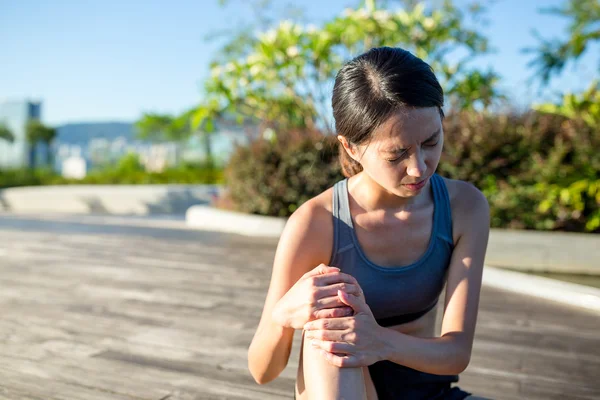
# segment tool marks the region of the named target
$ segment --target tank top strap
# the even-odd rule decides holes
[[[431,181],[432,185],[436,211],[434,225],[437,229],[436,236],[444,240],[453,246],[452,216],[451,211],[449,195],[443,178],[437,174],[434,174]]]
[[[334,264],[337,254],[348,250],[354,246],[354,242],[352,236],[352,223],[349,205],[347,187],[347,178],[336,183],[333,189],[333,205],[332,205],[334,229],[334,242],[331,263]]]

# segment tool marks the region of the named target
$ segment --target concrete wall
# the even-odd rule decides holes
[[[485,261],[486,265],[525,271],[600,275],[600,235],[592,234],[495,229],[491,229]],[[194,206],[189,209],[186,215],[187,224],[194,228],[213,231],[223,231],[245,235],[279,238],[287,219],[282,218],[249,215],[220,210],[205,206]]]
[[[554,232],[513,230],[491,229],[486,258],[487,265],[511,268],[530,271],[542,271],[558,273],[575,273],[600,275],[600,235],[594,234]]]
[[[211,185],[59,185],[55,186],[21,187],[0,190],[0,210],[20,213],[37,212],[114,214],[130,214],[139,215],[162,214],[184,214],[190,206],[201,204],[209,204],[212,196],[222,190],[219,186]]]
[[[281,218],[255,216],[229,212],[208,207],[212,197],[224,189],[220,186],[212,185],[66,185],[13,188],[0,190],[0,210],[21,213],[37,213],[41,212],[83,214],[123,214],[127,215],[178,214],[187,214],[187,222],[190,227],[215,231],[222,231],[257,236],[278,237],[287,221]],[[600,275],[600,235],[588,234],[491,229],[486,261],[486,265],[530,271],[544,271]]]

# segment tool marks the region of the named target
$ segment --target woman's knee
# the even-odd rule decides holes
[[[372,400],[367,397],[367,392],[364,373],[362,367],[350,368],[340,368],[328,363],[326,359],[321,355],[320,351],[312,347],[308,342],[304,340],[304,331],[303,334],[301,357],[301,366],[303,374],[303,384],[307,397],[303,396],[302,397],[309,400],[316,399],[343,399]]]

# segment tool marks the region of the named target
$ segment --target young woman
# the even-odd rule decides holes
[[[429,65],[405,50],[394,48],[376,48],[350,61],[339,71],[335,83],[332,102],[343,170],[347,178],[304,204],[290,217],[277,248],[270,285],[260,323],[249,349],[249,370],[260,385],[275,379],[287,365],[295,329],[303,330],[295,397],[299,399],[461,399],[474,397],[452,385],[469,363],[477,316],[483,265],[489,230],[489,209],[485,197],[471,184],[441,177],[435,173],[443,147],[443,91]],[[445,285],[446,289],[441,334],[435,333],[436,305]]]

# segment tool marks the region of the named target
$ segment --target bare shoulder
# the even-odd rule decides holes
[[[474,228],[481,229],[489,229],[489,205],[487,200],[483,193],[472,184],[465,181],[443,178],[449,194],[455,242],[466,231]]]
[[[313,267],[321,263],[328,264],[331,255],[333,243],[332,197],[333,195],[333,189],[331,188],[314,197],[303,204],[292,214],[288,220],[280,241],[283,245],[310,249],[311,257],[311,261],[318,262]]]

